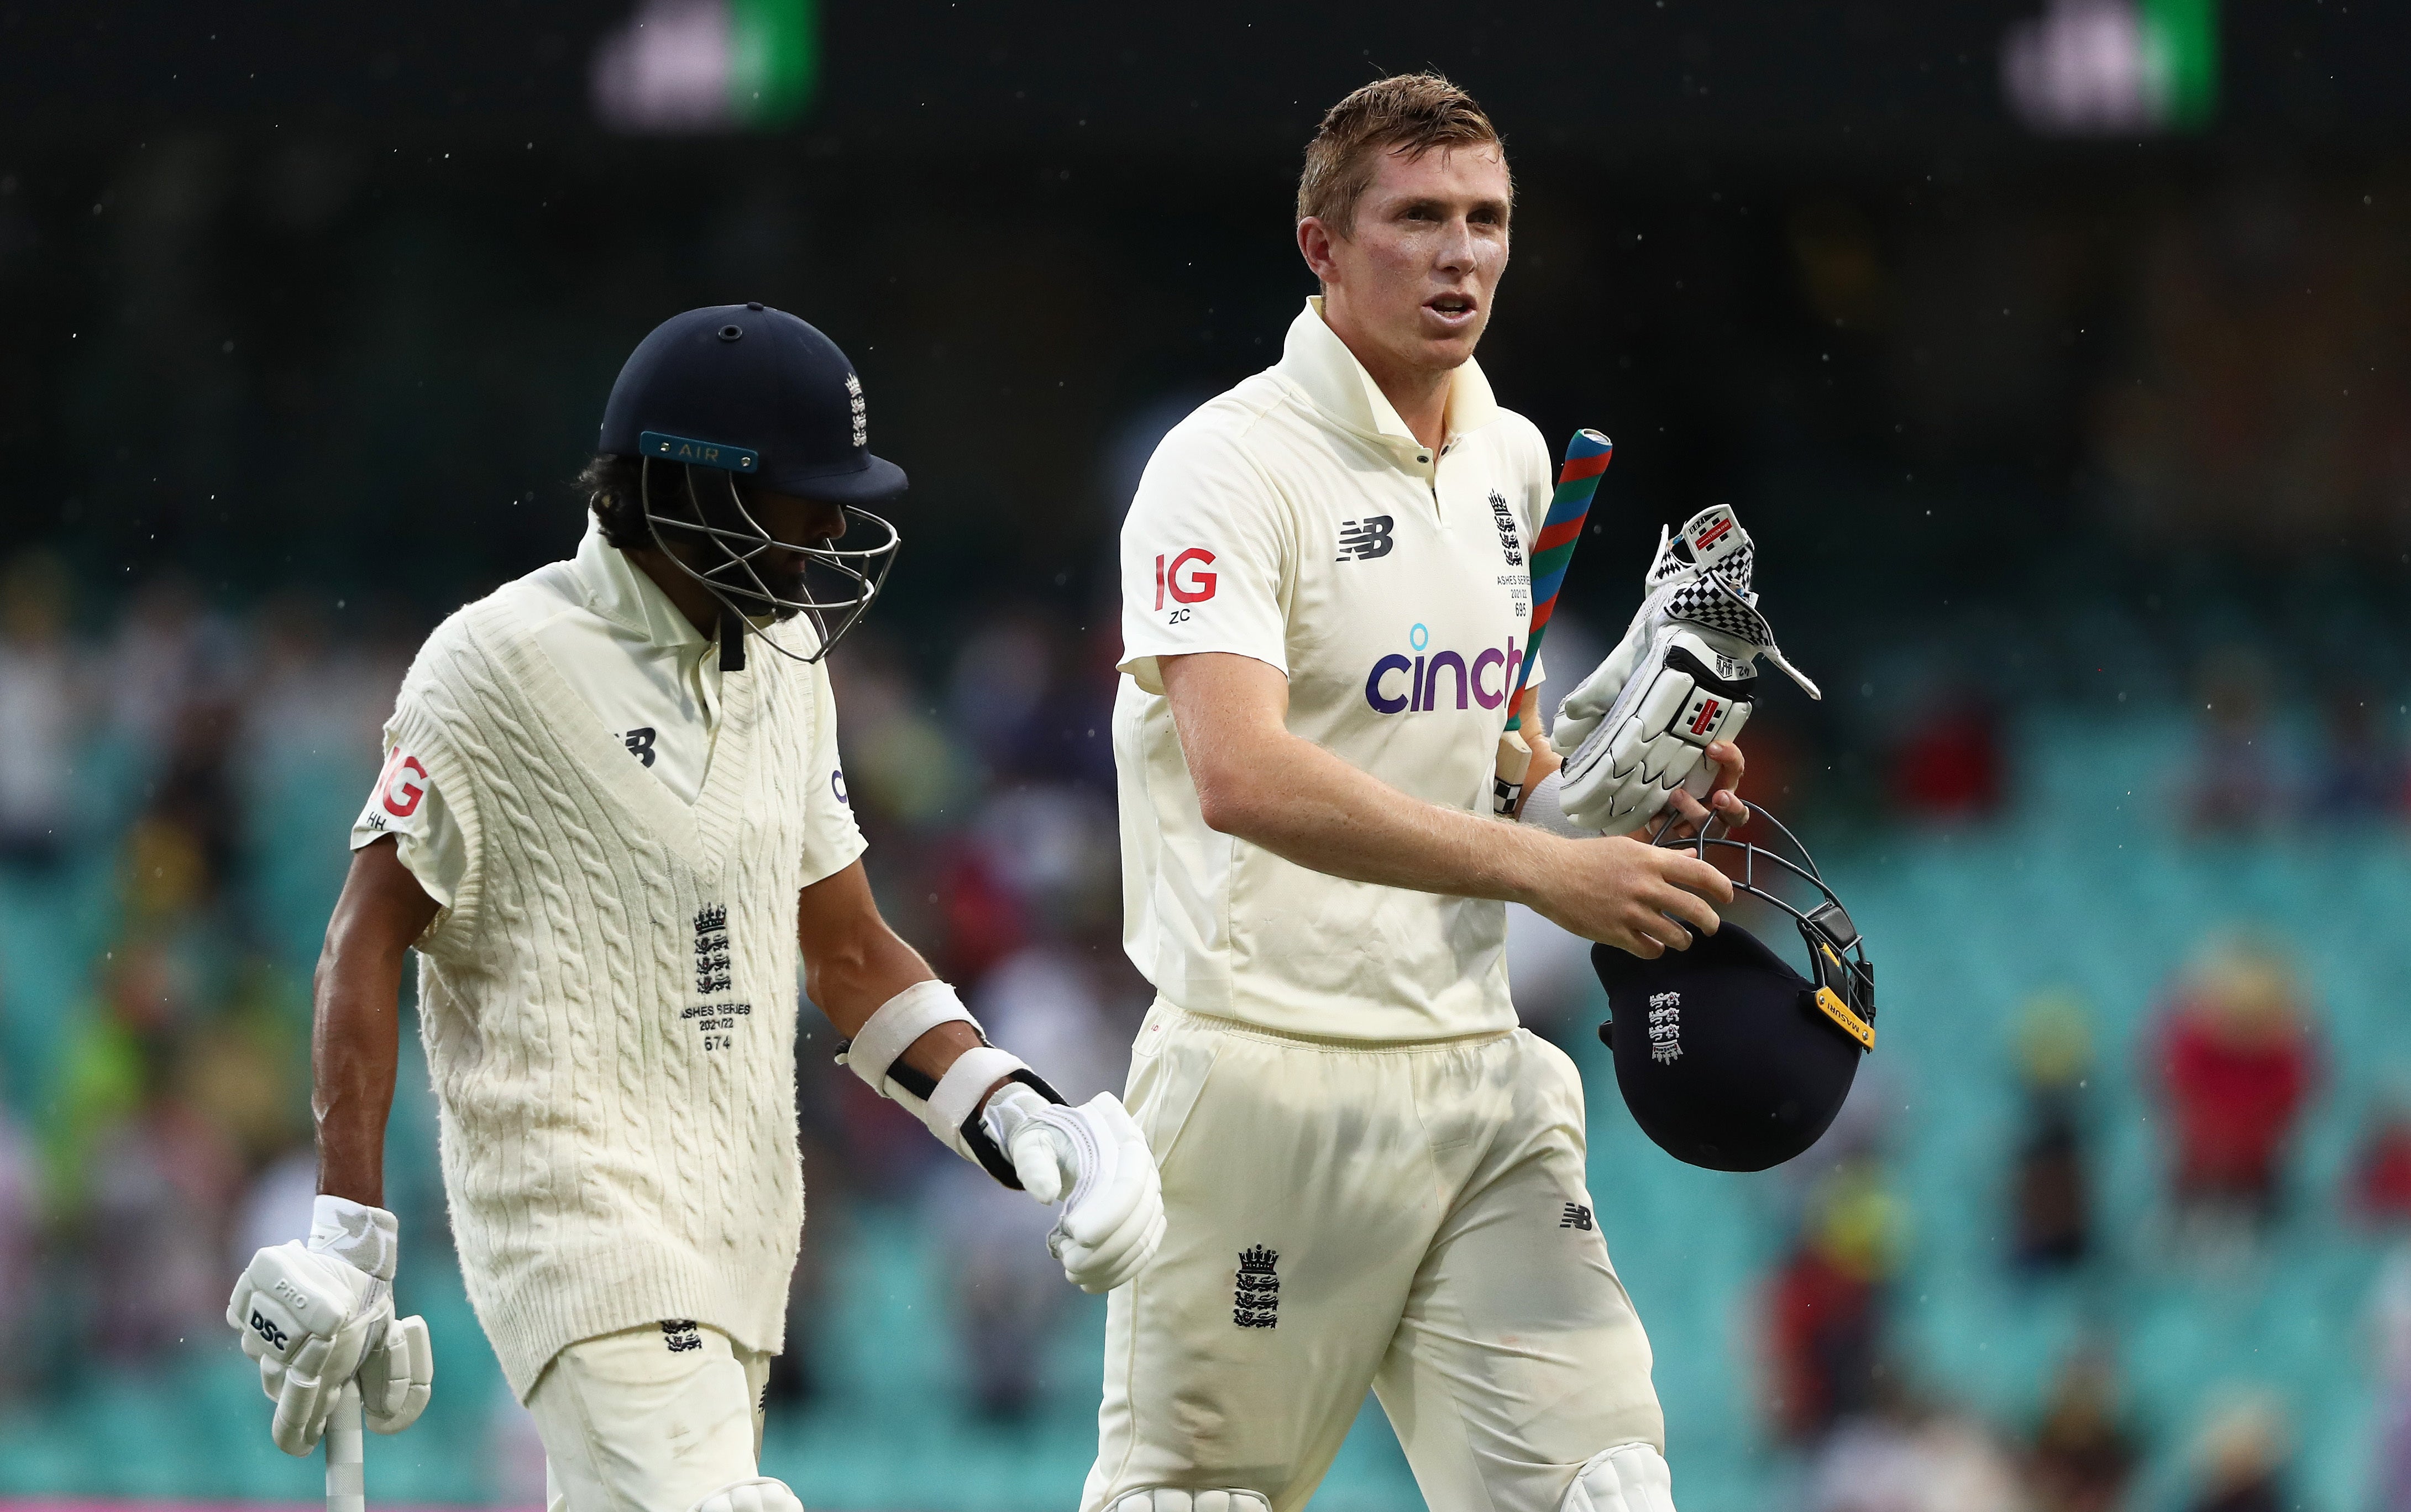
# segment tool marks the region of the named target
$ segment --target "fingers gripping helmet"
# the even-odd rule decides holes
[[[816,661],[858,620],[878,594],[901,541],[893,524],[867,507],[898,499],[908,486],[902,470],[869,452],[863,390],[848,358],[828,338],[802,319],[758,303],[694,309],[662,323],[636,347],[615,382],[601,428],[600,451],[640,460],[641,505],[655,545],[721,604],[722,666],[742,667],[745,634],[796,661]],[[841,506],[847,529],[836,541],[786,542],[772,535],[748,503],[740,477],[757,488]],[[813,626],[812,646],[788,645],[764,624],[801,615]],[[668,548],[674,541],[691,547],[685,555]]]
[[[1701,836],[1679,844],[1736,864],[1733,885],[1790,915],[1806,946],[1813,977],[1806,977],[1746,929],[1728,918],[1714,935],[1695,936],[1690,948],[1646,961],[1605,944],[1595,945],[1591,959],[1609,997],[1612,1017],[1599,1031],[1613,1052],[1618,1086],[1637,1124],[1659,1147],[1687,1163],[1721,1170],[1761,1170],[1796,1156],[1816,1143],[1842,1107],[1861,1059],[1875,1047],[1874,970],[1857,929],[1799,840],[1760,806],[1754,817],[1774,826],[1801,862],[1743,840]],[[1818,899],[1803,909],[1777,889],[1814,893]]]

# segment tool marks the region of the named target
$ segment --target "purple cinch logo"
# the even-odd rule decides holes
[[[1503,647],[1485,647],[1470,655],[1448,649],[1426,653],[1430,636],[1426,626],[1417,622],[1409,632],[1411,656],[1392,652],[1374,662],[1364,686],[1366,702],[1375,712],[1384,715],[1432,711],[1451,707],[1461,712],[1475,705],[1486,710],[1498,708],[1513,689],[1524,654],[1512,635]]]

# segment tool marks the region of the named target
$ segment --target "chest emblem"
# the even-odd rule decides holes
[[[1502,555],[1507,565],[1512,568],[1522,568],[1525,564],[1517,521],[1506,500],[1495,489],[1489,495],[1489,502],[1494,513],[1494,521],[1498,533]]]
[[[1338,561],[1359,561],[1378,559],[1388,555],[1394,548],[1395,518],[1388,515],[1343,522],[1338,535]]]

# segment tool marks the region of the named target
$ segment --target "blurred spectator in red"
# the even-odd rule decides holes
[[[1895,748],[1892,765],[1893,800],[1900,811],[1915,819],[1940,821],[1983,820],[2000,811],[2006,793],[2006,775],[1999,721],[1990,707],[1973,695],[1963,692],[1935,701]]]
[[[2091,1251],[2091,1219],[2086,1132],[2079,1112],[2090,1061],[2090,1040],[2083,1005],[2063,995],[2038,998],[2024,1009],[2019,1031],[2019,1061],[2026,1099],[2015,1166],[2012,1258],[2021,1269],[2041,1272],[2066,1270],[2081,1264]]]
[[[2399,814],[2405,801],[2406,767],[2401,749],[2387,735],[2376,711],[2366,698],[2341,694],[2329,702],[2324,744],[2308,800],[2310,817],[2330,821],[2345,821]]]
[[[2360,1216],[2379,1224],[2411,1223],[2411,1112],[2398,1101],[2382,1106],[2372,1118],[2355,1157],[2350,1185],[2351,1206]]]
[[[2120,1418],[2115,1373],[2106,1354],[2088,1348],[2076,1351],[2064,1364],[2050,1392],[2031,1449],[2027,1477],[2038,1512],[2114,1512],[2122,1505],[2139,1457],[2138,1447]]]
[[[1883,1332],[1883,1296],[1898,1243],[1899,1211],[1872,1163],[1855,1161],[1831,1171],[1811,1197],[1802,1234],[1792,1253],[1770,1281],[1765,1302],[1768,1356],[1773,1380],[1773,1411],[1779,1435],[1791,1443],[1815,1443],[1841,1419],[1865,1411],[1875,1399]]]
[[[58,560],[43,553],[26,553],[13,560],[0,577],[0,731],[7,731],[7,750],[0,764],[0,865],[46,868],[59,860],[71,828],[75,745],[80,734],[84,685],[80,655],[66,638],[69,591],[67,575]]]
[[[2267,671],[2257,652],[2230,648],[2206,660],[2199,680],[2204,717],[2186,807],[2190,823],[2197,832],[2209,834],[2248,832],[2258,829],[2278,814],[2282,792],[2265,712]]]
[[[2156,1025],[2157,1072],[2175,1125],[2175,1196],[2190,1217],[2231,1210],[2259,1220],[2272,1216],[2280,1196],[2280,1168],[2291,1135],[2318,1073],[2315,1036],[2287,962],[2269,948],[2232,938],[2214,944],[2180,980]]]
[[[1024,907],[982,846],[949,844],[936,874],[943,942],[940,952],[947,979],[960,982],[975,981],[997,963],[1015,952],[1027,938],[1028,924]]]
[[[2186,1512],[2287,1512],[2297,1505],[2286,1494],[2284,1472],[2288,1453],[2287,1430],[2282,1411],[2269,1395],[2256,1392],[2230,1400],[2209,1414],[2198,1442],[2199,1489],[2185,1505]]]

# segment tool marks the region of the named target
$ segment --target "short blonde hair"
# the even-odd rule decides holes
[[[1379,153],[1402,152],[1410,161],[1436,148],[1487,144],[1499,147],[1503,162],[1503,139],[1471,94],[1436,72],[1425,71],[1383,78],[1358,88],[1329,109],[1307,150],[1297,195],[1297,219],[1316,217],[1343,236],[1352,233],[1356,203],[1374,178]]]

